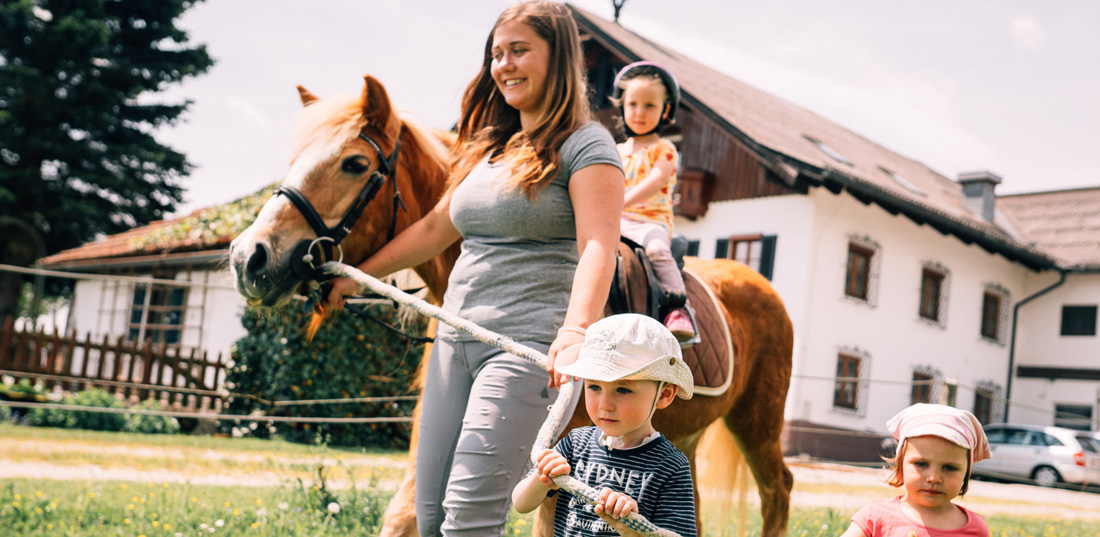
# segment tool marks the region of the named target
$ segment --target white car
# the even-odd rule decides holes
[[[1061,482],[1086,485],[1100,484],[1100,446],[1092,433],[1059,427],[1010,424],[995,424],[984,427],[991,449],[992,458],[974,464],[973,474],[996,478],[1031,481],[1039,485],[1049,487]]]

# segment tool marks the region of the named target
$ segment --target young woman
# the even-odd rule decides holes
[[[552,367],[559,351],[583,341],[584,328],[601,317],[611,281],[624,192],[621,161],[610,133],[590,120],[577,27],[565,5],[540,1],[515,4],[501,13],[486,41],[482,68],[464,92],[451,186],[433,210],[358,267],[377,277],[426,262],[460,238],[464,240],[443,300],[443,309],[549,354],[550,380],[538,366],[474,340],[441,323],[438,330],[424,387],[416,468],[416,510],[420,535],[502,535],[508,511],[510,491],[520,480],[531,444],[563,379]],[[337,306],[356,289],[351,281],[336,280],[328,301]]]

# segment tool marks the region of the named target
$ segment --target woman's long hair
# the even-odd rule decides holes
[[[512,177],[507,186],[519,190],[531,200],[554,178],[560,165],[560,147],[571,134],[590,120],[590,115],[579,36],[575,21],[565,5],[551,1],[532,1],[515,4],[502,12],[486,42],[482,67],[464,93],[456,143],[453,152],[454,166],[449,185],[451,190],[468,175],[473,168],[487,156],[496,159],[502,158],[511,165]],[[512,20],[525,24],[549,44],[549,63],[543,97],[544,111],[531,128],[521,133],[520,112],[506,103],[491,74],[492,46],[496,29]]]

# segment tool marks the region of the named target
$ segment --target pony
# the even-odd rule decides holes
[[[231,242],[230,263],[239,291],[251,305],[272,306],[287,302],[306,285],[295,266],[296,258],[325,240],[316,238],[339,221],[347,225],[346,239],[338,244],[345,262],[357,265],[431,209],[444,192],[449,171],[445,145],[411,123],[398,117],[382,84],[368,74],[360,96],[320,99],[299,86],[304,115],[284,185],[290,194],[273,196],[262,208],[253,224]],[[784,422],[784,407],[792,366],[793,330],[783,302],[767,280],[748,267],[735,261],[687,258],[687,267],[705,282],[719,300],[733,340],[736,362],[730,387],[721,395],[681,400],[654,415],[654,426],[689,457],[694,479],[698,462],[743,457],[757,484],[765,537],[785,535],[793,477],[783,459],[780,437]],[[408,470],[384,515],[383,537],[417,536],[413,503],[416,446],[420,407],[415,408]],[[460,246],[456,243],[434,258],[414,268],[429,290],[430,300],[441,301]],[[737,445],[696,453],[705,430],[714,422],[722,422]],[[553,507],[544,505],[538,514],[535,535],[551,536]],[[389,180],[374,189],[378,199],[362,201],[372,172],[390,174]],[[578,405],[567,428],[590,424],[583,405]],[[347,218],[361,204],[362,217],[348,225]],[[422,381],[428,359],[424,359],[417,377]],[[730,490],[734,474],[725,487]]]

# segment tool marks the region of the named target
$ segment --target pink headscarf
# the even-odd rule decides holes
[[[983,429],[979,421],[971,412],[944,405],[919,403],[904,409],[887,422],[887,428],[898,442],[897,455],[899,455],[905,440],[910,437],[925,436],[934,436],[942,438],[969,450],[971,466],[977,462],[991,457],[989,446]]]

